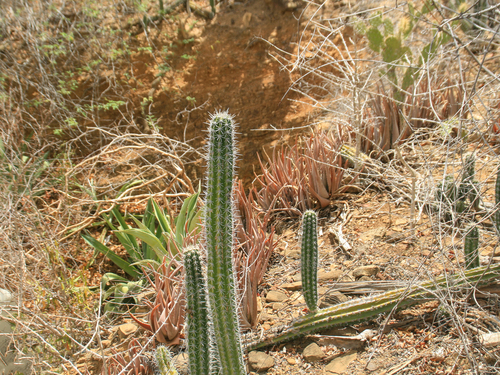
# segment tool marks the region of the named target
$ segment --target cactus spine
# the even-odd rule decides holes
[[[465,237],[464,243],[465,263],[467,269],[471,269],[479,267],[479,255],[478,251],[479,239],[479,232],[477,226],[473,225],[469,230]]]
[[[301,248],[301,269],[302,287],[305,301],[310,311],[315,311],[317,308],[318,295],[317,288],[318,251],[317,228],[317,214],[313,211],[310,210],[303,213]]]
[[[193,375],[205,375],[210,373],[210,362],[212,357],[210,352],[211,346],[211,341],[209,327],[209,313],[207,299],[207,290],[205,281],[202,274],[202,268],[199,254],[196,247],[187,247],[184,253],[185,282],[186,296],[187,337],[189,358],[189,373]]]
[[[232,257],[233,234],[233,178],[235,160],[234,139],[234,120],[227,112],[219,112],[211,117],[209,125],[209,142],[207,187],[205,221],[207,257],[207,280],[210,306],[213,320],[215,340],[217,347],[222,374],[229,375],[236,375],[245,373],[236,305]]]
[[[158,371],[160,375],[178,375],[178,372],[172,364],[172,359],[169,351],[166,346],[161,346],[156,349],[155,356],[156,364]]]

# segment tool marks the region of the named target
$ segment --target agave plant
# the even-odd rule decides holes
[[[403,102],[396,100],[394,90],[387,90],[382,86],[378,86],[376,94],[371,97],[370,105],[366,106],[365,119],[361,131],[361,141],[360,150],[365,153],[378,156],[394,147],[394,145],[408,138],[418,129],[426,127],[434,127],[438,123],[443,122],[442,130],[448,136],[458,136],[458,129],[450,123],[442,120],[453,118],[460,110],[464,95],[460,86],[452,85],[450,80],[446,78],[438,78],[431,82],[426,77],[418,83],[412,85],[404,92],[399,90],[398,93],[403,95]]]
[[[155,375],[155,370],[151,360],[145,353],[145,349],[136,339],[132,339],[128,346],[128,352],[126,356],[124,353],[118,353],[116,350],[112,349],[114,355],[107,360],[106,367],[103,366],[102,375]]]
[[[88,234],[83,234],[82,238],[90,245],[107,257],[133,279],[132,281],[114,273],[106,273],[101,280],[101,288],[104,292],[103,300],[112,299],[104,305],[105,311],[118,311],[121,305],[130,301],[131,292],[141,289],[144,285],[144,277],[141,267],[145,265],[151,265],[155,268],[159,268],[165,256],[168,261],[180,259],[178,255],[187,239],[197,235],[201,230],[200,211],[195,208],[200,191],[184,200],[180,212],[176,218],[171,218],[152,198],[148,200],[145,212],[141,221],[132,215],[130,219],[136,224],[136,228],[128,225],[126,219],[120,212],[117,205],[111,211],[111,215],[102,215],[105,221],[127,253],[128,258],[122,258],[107,246]]]
[[[319,132],[304,141],[303,145],[296,144],[291,147],[282,147],[279,151],[275,151],[265,167],[261,161],[262,175],[256,178],[263,187],[256,193],[257,201],[264,210],[277,210],[286,212],[291,216],[299,216],[308,209],[323,208],[328,206],[332,197],[342,192],[342,179],[344,171],[341,152],[342,144],[341,139],[329,133]]]
[[[290,147],[283,146],[280,150],[274,150],[267,166],[264,165],[259,156],[259,161],[263,175],[257,177],[257,181],[264,187],[257,194],[257,199],[260,206],[265,210],[278,210],[286,212],[291,216],[300,216],[301,212],[307,210],[314,203],[308,198],[307,187],[307,180],[304,168],[304,163],[298,145]]]
[[[154,273],[154,283],[148,276],[148,279],[155,291],[155,300],[154,304],[147,303],[150,309],[148,316],[148,323],[139,320],[134,315],[130,314],[133,319],[143,328],[152,332],[155,336],[157,341],[166,345],[175,345],[179,344],[184,323],[185,309],[185,299],[183,295],[182,278],[183,266],[180,262],[172,261],[168,264],[166,256],[160,267]]]
[[[257,289],[262,280],[275,246],[274,235],[275,230],[274,226],[270,226],[270,212],[266,212],[262,218],[256,213],[255,207],[256,203],[254,198],[255,192],[254,188],[246,195],[241,180],[236,185],[235,193],[236,197],[236,213],[235,233],[239,246],[238,250],[235,254],[235,258],[234,262],[241,301],[240,322],[243,329],[249,329],[254,327],[257,323]],[[269,233],[266,232],[269,225]]]

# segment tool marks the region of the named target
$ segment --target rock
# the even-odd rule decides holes
[[[285,254],[285,258],[286,256],[287,260],[296,260],[300,259],[301,255],[301,254],[300,250],[295,250],[297,249],[288,251]]]
[[[334,270],[326,272],[324,271],[320,271],[318,274],[318,281],[320,282],[324,282],[333,280],[337,280],[341,278],[343,274],[343,272],[339,270]]]
[[[126,323],[119,326],[118,327],[118,333],[121,339],[123,339],[133,334],[138,330],[138,326],[132,323]]]
[[[297,363],[296,359],[292,357],[287,357],[286,359],[288,363],[288,364],[292,365],[296,365]]]
[[[0,288],[0,306],[4,304],[7,304],[11,302],[12,300],[12,294],[8,291],[4,289]]]
[[[353,272],[353,277],[358,278],[359,278],[363,276],[373,276],[380,272],[380,268],[378,266],[374,265],[367,265],[369,266],[364,266],[356,268]]]
[[[286,305],[284,303],[278,302],[276,302],[272,304],[272,309],[275,311],[279,311],[283,309]]]
[[[356,351],[355,353],[347,354],[336,358],[329,363],[325,368],[324,374],[326,375],[335,374],[344,374],[346,371],[349,365],[352,361],[356,360],[357,356],[357,355]]]
[[[306,347],[303,351],[303,355],[304,359],[308,362],[316,362],[322,360],[325,356],[324,352],[321,349],[316,343],[312,343]]]
[[[373,361],[370,361],[366,367],[366,371],[367,370],[371,372],[377,371],[378,369],[382,367],[382,364],[380,362],[372,360]]]
[[[243,28],[248,28],[250,26],[252,19],[252,13],[246,12],[243,16],[242,21],[242,25],[245,27]]]
[[[281,302],[285,301],[288,297],[285,293],[278,291],[272,290],[268,292],[266,296],[266,301],[269,302]]]
[[[274,366],[274,358],[267,354],[263,352],[253,351],[248,354],[248,363],[251,368],[252,369],[259,372],[267,371],[269,369]]]
[[[175,355],[172,359],[172,364],[174,364],[175,368],[176,368],[179,375],[187,375],[189,374],[188,365],[188,354],[186,353],[179,353],[181,354]]]
[[[297,281],[295,282],[282,284],[281,287],[284,289],[292,291],[298,290],[302,289],[302,285],[301,281]]]
[[[349,298],[340,292],[336,291],[330,291],[325,294],[320,298],[319,302],[319,306],[320,308],[324,308],[341,303],[345,302],[349,300]]]

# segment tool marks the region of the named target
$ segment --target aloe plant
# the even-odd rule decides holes
[[[464,240],[464,245],[465,265],[467,269],[478,268],[480,264],[479,259],[479,254],[478,250],[479,244],[479,232],[477,226],[473,224],[468,230]]]
[[[240,332],[236,308],[235,283],[233,272],[233,262],[232,247],[234,242],[233,233],[233,179],[235,159],[234,130],[235,125],[232,116],[225,112],[218,112],[211,117],[209,124],[209,143],[207,181],[207,190],[205,202],[205,220],[209,301],[213,318],[215,340],[217,347],[222,374],[232,375],[245,374],[245,370],[240,338]]]
[[[302,223],[301,254],[301,267],[302,287],[305,301],[310,311],[315,311],[317,307],[318,296],[317,285],[318,253],[317,224],[317,214],[313,211],[309,210],[304,213]]]

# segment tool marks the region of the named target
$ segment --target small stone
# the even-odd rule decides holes
[[[302,283],[301,281],[297,281],[295,282],[282,284],[281,287],[284,289],[292,291],[298,290],[302,289]]]
[[[121,339],[125,338],[133,334],[138,330],[138,326],[132,323],[126,323],[119,326],[118,327],[118,332],[120,336]]]
[[[112,341],[110,340],[102,340],[101,343],[103,348],[105,349],[110,347],[112,343]]]
[[[327,271],[320,271],[318,274],[318,281],[320,282],[324,282],[328,281],[337,280],[341,278],[343,274],[343,272],[339,270],[332,270],[332,271],[325,272]]]
[[[253,351],[248,354],[248,362],[250,367],[254,370],[260,372],[266,371],[274,366],[274,358],[267,354],[263,352]]]
[[[352,361],[356,360],[357,356],[357,353],[353,353],[345,355],[336,358],[329,363],[325,368],[325,375],[336,374],[344,374],[346,371],[349,365]]]
[[[358,279],[357,280],[362,282],[363,281],[372,281],[372,279],[368,276],[362,276]]]
[[[187,375],[189,374],[188,365],[188,361],[189,361],[187,353],[181,353],[177,355],[175,355],[172,359],[172,363],[175,367],[179,375]]]
[[[353,272],[353,277],[358,278],[362,277],[363,276],[373,276],[380,272],[380,268],[378,266],[374,265],[367,265],[369,266],[364,266],[356,268]]]
[[[246,28],[248,28],[250,25],[252,18],[252,13],[246,12],[243,16],[242,21],[242,25]]]
[[[301,255],[301,254],[300,250],[290,250],[285,253],[285,257],[289,260],[295,260],[300,259]]]
[[[377,361],[371,360],[366,367],[366,371],[367,370],[371,372],[377,371],[381,366],[381,364]]]
[[[325,354],[324,353],[319,346],[315,343],[312,343],[306,347],[303,351],[303,355],[304,359],[308,362],[315,362],[319,361],[324,358]]]
[[[271,290],[273,291],[269,291],[266,296],[266,301],[269,302],[281,302],[285,301],[288,297],[285,293],[279,291]]]
[[[10,303],[12,300],[12,294],[8,291],[4,289],[0,288],[0,305]]]
[[[285,306],[285,304],[284,303],[276,302],[272,304],[272,307],[274,311],[278,311],[282,310]]]
[[[296,365],[297,362],[295,358],[291,357],[287,357],[286,359],[288,363],[288,364],[292,365]]]

